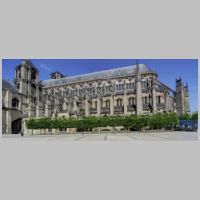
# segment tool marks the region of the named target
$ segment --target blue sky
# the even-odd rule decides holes
[[[151,69],[156,70],[161,81],[169,86],[173,89],[175,89],[175,79],[181,77],[184,83],[188,83],[190,96],[190,104],[192,112],[198,110],[198,60],[194,59],[139,59],[139,63],[143,63],[147,65]],[[39,69],[40,73],[40,80],[50,79],[50,73],[54,71],[59,71],[68,76],[76,75],[86,73],[102,70],[110,69],[119,67],[128,66],[136,63],[136,59],[31,59],[32,63]],[[21,59],[2,59],[2,75],[3,79],[9,80],[13,80],[14,76],[14,69],[16,65],[20,64]]]

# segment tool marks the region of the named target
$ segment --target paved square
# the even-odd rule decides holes
[[[34,135],[28,134],[23,137],[20,135],[2,135],[1,139],[0,140],[1,142],[12,141],[50,141],[48,142],[55,141],[61,141],[65,142],[70,141],[198,141],[198,132],[180,132],[176,131],[178,132],[134,132],[112,133],[100,133],[102,134],[94,133],[85,133],[67,134],[61,133],[63,134],[51,135]]]

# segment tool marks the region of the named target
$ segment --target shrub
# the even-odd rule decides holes
[[[194,112],[191,117],[192,120],[198,120],[198,112]]]
[[[91,117],[83,117],[79,119],[75,118],[62,118],[64,117],[51,119],[52,118],[40,118],[36,119],[32,118],[28,120],[27,127],[30,129],[44,129],[48,128],[49,129],[53,128],[56,129],[61,128],[59,129],[66,128],[77,128],[84,129],[82,128],[90,129],[98,127],[105,127],[109,126],[113,127],[114,130],[116,126],[122,126],[129,129],[132,128],[139,130],[143,128],[149,127],[152,129],[171,128],[175,127],[178,122],[178,118],[176,114],[174,113],[164,114],[156,113],[158,114],[150,115],[143,115],[135,116],[137,115],[125,116],[113,116],[95,117],[89,116]],[[194,117],[195,118],[197,114],[195,114]]]
[[[178,118],[181,120],[190,120],[191,119],[191,115],[187,113],[183,114]]]

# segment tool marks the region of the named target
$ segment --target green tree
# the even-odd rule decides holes
[[[181,120],[190,120],[191,119],[191,115],[187,113],[183,114],[178,118]]]
[[[193,120],[198,120],[198,112],[193,112],[191,118]]]

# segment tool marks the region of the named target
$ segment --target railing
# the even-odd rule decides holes
[[[101,107],[101,113],[104,114],[110,114],[110,108],[108,107]]]
[[[198,120],[179,120],[179,122],[177,126],[176,127],[181,129],[182,130],[188,130],[197,131],[198,129]]]
[[[124,106],[115,106],[114,108],[114,112],[115,114],[119,114],[124,113]]]

